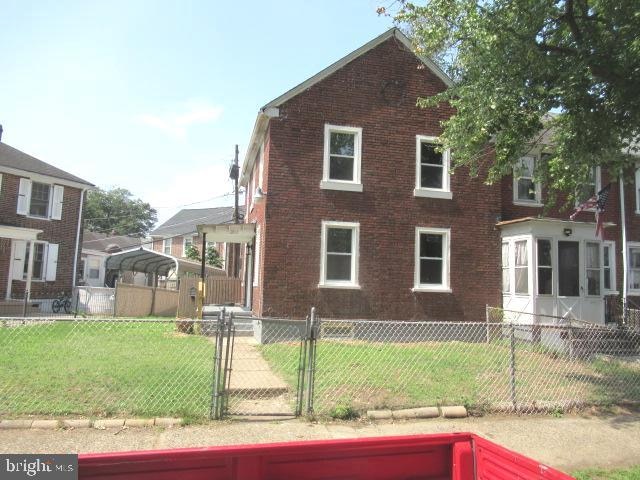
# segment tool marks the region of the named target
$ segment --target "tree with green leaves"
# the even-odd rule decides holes
[[[380,8],[378,12],[393,16],[396,23],[410,35],[417,53],[434,58],[453,80],[453,85],[444,92],[416,100],[421,107],[433,107],[446,101],[455,108],[457,113],[443,124],[442,147],[452,149],[452,167],[466,166],[476,175],[482,165],[488,166],[487,182],[492,183],[512,172],[519,158],[540,145],[544,137],[551,137],[550,154],[537,164],[535,175],[547,188],[551,197],[560,192],[576,192],[590,177],[593,166],[601,166],[616,176],[636,166],[640,128],[640,10],[637,0],[428,0],[421,5],[401,0],[388,9]],[[494,145],[495,159],[487,156],[487,146],[490,142]]]
[[[123,188],[114,188],[110,190],[100,189],[89,191],[84,211],[85,223],[84,227],[91,231],[118,235],[145,236],[153,227],[157,220],[157,212],[147,203],[139,199],[134,198],[131,192]]]
[[[211,266],[218,268],[222,268],[223,264],[222,259],[217,249],[211,245],[207,247],[205,258],[205,263]],[[191,260],[201,262],[201,255],[198,248],[194,245],[190,245],[185,252],[185,257]]]

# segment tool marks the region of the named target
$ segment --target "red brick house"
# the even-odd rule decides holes
[[[617,225],[607,229],[605,244],[596,239],[592,213],[582,213],[576,222],[567,222],[570,212],[553,211],[543,214],[544,193],[527,174],[543,152],[535,151],[523,158],[519,176],[491,186],[483,184],[484,172],[474,179],[462,167],[449,174],[449,152],[435,152],[442,121],[453,113],[450,107],[418,109],[415,99],[445,90],[451,81],[433,62],[413,54],[409,40],[398,30],[393,28],[264,106],[258,115],[241,172],[241,184],[247,189],[245,222],[256,223],[255,255],[249,260],[245,277],[252,286],[248,300],[255,315],[303,317],[314,304],[325,318],[444,320],[484,320],[486,304],[536,312],[604,321],[604,297],[616,294],[616,285],[622,285],[621,231],[617,181],[612,190],[605,219]],[[628,240],[640,237],[639,205],[631,188],[626,197]],[[640,244],[630,243],[625,255],[638,270],[632,289],[640,294]],[[598,172],[597,185],[608,180]],[[585,192],[600,188],[586,185]]]
[[[53,298],[63,292],[70,293],[76,282],[82,241],[82,213],[86,191],[94,186],[90,183],[3,143],[0,144],[0,295],[3,299],[24,298],[25,292],[33,299]]]

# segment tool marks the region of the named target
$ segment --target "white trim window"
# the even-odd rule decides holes
[[[538,295],[553,295],[553,277],[552,254],[552,240],[545,238],[541,238],[537,240],[537,291]]]
[[[448,149],[443,152],[438,152],[438,138],[429,136],[416,135],[416,183],[413,196],[452,199],[452,194],[450,188],[450,152]]]
[[[362,192],[361,173],[362,128],[330,125],[326,123],[324,133],[324,145],[323,178],[320,186],[324,189],[355,191]]]
[[[414,291],[427,291],[450,292],[450,229],[420,227],[416,227],[415,238]]]
[[[186,258],[187,250],[189,247],[194,245],[193,241],[194,237],[190,236],[186,236],[184,237],[183,238],[183,245],[182,256]]]
[[[576,207],[579,205],[592,198],[602,189],[601,182],[601,170],[599,166],[591,168],[590,178],[588,182],[584,182],[581,187],[576,196]],[[586,211],[596,211],[592,208],[590,209],[586,209]]]
[[[629,265],[628,278],[628,289],[629,293],[640,294],[640,243],[636,242],[628,242],[628,261]]]
[[[167,255],[171,255],[172,243],[172,238],[166,238],[164,239],[163,240],[163,253]]]
[[[529,283],[528,281],[529,277],[528,244],[528,240],[516,240],[514,243],[514,291],[516,295],[529,295]]]
[[[587,296],[601,296],[601,282],[602,278],[601,271],[602,266],[600,256],[601,254],[599,242],[585,242],[585,272],[587,288]]]
[[[536,163],[536,158],[533,156],[526,156],[519,159],[518,163],[514,169],[513,178],[513,200],[515,204],[519,204],[531,206],[542,206],[541,199],[541,188],[539,184],[534,181],[534,175]]]
[[[510,269],[510,242],[502,242],[502,292],[505,294],[511,294]]]
[[[610,294],[616,292],[616,275],[615,252],[615,242],[611,241],[607,241],[603,243],[603,289],[606,294]]]
[[[351,222],[322,221],[321,252],[320,287],[343,288],[359,288],[358,277],[359,247],[359,223]]]
[[[64,197],[64,187],[60,185],[33,181],[27,178],[20,178],[16,212],[17,214],[40,219],[46,219],[61,220],[62,212]]]

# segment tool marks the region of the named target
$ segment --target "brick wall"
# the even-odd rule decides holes
[[[415,181],[416,134],[438,136],[441,132],[440,122],[453,112],[447,107],[426,110],[415,107],[416,98],[442,91],[444,84],[397,41],[393,37],[281,106],[279,118],[270,119],[264,172],[263,190],[268,193],[264,204],[248,214],[249,221],[266,221],[262,228],[263,246],[261,277],[262,286],[256,289],[255,313],[271,316],[304,317],[313,304],[325,318],[375,318],[437,320],[483,320],[485,303],[496,304],[500,301],[499,270],[499,233],[494,226],[500,214],[500,192],[459,169],[451,179],[452,200],[413,197]],[[321,224],[323,220],[360,222],[359,290],[319,289]],[[324,123],[362,127],[362,192],[331,191],[318,188],[322,178]],[[417,226],[451,228],[451,293],[413,292],[415,232]]]
[[[56,281],[52,282],[32,281],[32,298],[50,298],[63,291],[70,292],[73,284],[73,267],[76,244],[76,236],[81,194],[81,189],[64,186],[64,200],[61,220],[49,220],[25,217],[16,213],[20,177],[3,172],[0,199],[0,224],[43,230],[38,239],[59,245]],[[11,259],[11,242],[6,240],[0,241],[0,298],[6,298],[9,266]],[[12,285],[12,296],[22,296],[24,292],[25,282],[13,280]],[[82,230],[79,243],[82,244]],[[79,263],[80,252],[77,254]]]

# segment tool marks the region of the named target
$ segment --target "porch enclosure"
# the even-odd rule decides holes
[[[590,223],[570,222],[547,219],[525,219],[524,221],[504,222],[500,224],[502,237],[502,278],[503,306],[506,310],[567,318],[602,324],[606,322],[605,307],[607,296],[617,296],[615,264],[616,244],[612,241],[602,241],[596,237],[594,225]]]

